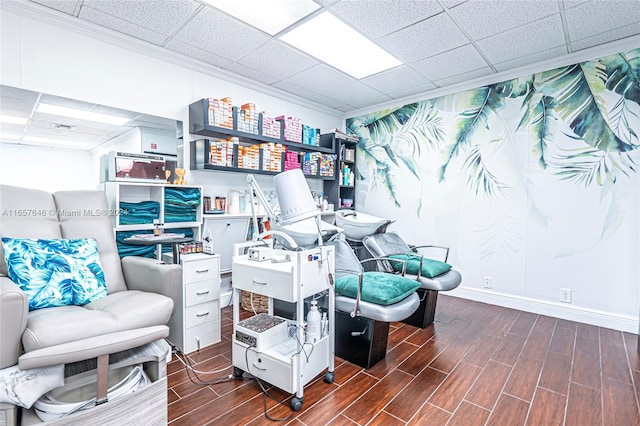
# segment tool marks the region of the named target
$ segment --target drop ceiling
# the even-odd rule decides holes
[[[523,0],[315,0],[321,7],[310,16],[329,11],[402,61],[403,65],[388,71],[358,80],[327,65],[279,40],[278,36],[294,28],[297,23],[273,36],[254,28],[199,0],[28,0],[42,7],[54,9],[75,19],[106,28],[200,61],[207,64],[311,100],[341,112],[348,112],[479,78],[564,55],[640,33],[640,2],[636,0]]]
[[[467,0],[314,0],[320,7],[304,20],[328,11],[402,61],[404,65],[358,80],[280,41],[278,37],[296,27],[299,23],[271,36],[213,7],[202,0],[1,0],[30,6],[37,12],[55,13],[85,28],[95,26],[100,34],[111,31],[137,40],[136,46],[147,44],[154,49],[161,48],[179,58],[187,57],[215,73],[229,74],[296,95],[345,114],[377,105],[390,103],[472,80],[488,78],[492,75],[640,34],[640,0]],[[97,146],[118,134],[118,129],[105,125],[44,116],[34,112],[34,104],[48,95],[12,91],[6,87],[2,89],[1,109],[21,108],[30,114],[29,126],[22,131],[50,136],[67,131],[66,139],[92,137],[92,146]],[[123,129],[138,125],[167,128],[175,127],[174,121],[123,111],[135,119]],[[81,108],[98,111],[106,108],[79,102]],[[75,101],[58,98],[57,103],[70,103]],[[56,123],[71,127],[53,128]]]

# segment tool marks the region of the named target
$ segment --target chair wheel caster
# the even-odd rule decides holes
[[[234,367],[233,370],[233,378],[236,379],[241,379],[243,376],[244,371],[237,367]]]
[[[302,407],[303,403],[303,399],[301,398],[293,397],[290,404],[292,409],[295,411],[299,411]]]
[[[332,372],[327,372],[324,377],[324,382],[330,384],[334,382],[334,373]]]

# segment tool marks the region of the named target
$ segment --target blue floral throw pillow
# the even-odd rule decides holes
[[[29,300],[29,311],[48,307],[70,305],[83,305],[107,295],[107,289],[95,239],[24,239],[3,237],[2,241],[9,277],[26,293]]]

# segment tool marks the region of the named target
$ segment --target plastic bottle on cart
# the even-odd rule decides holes
[[[326,335],[328,335],[328,321],[327,314],[326,312],[322,312],[321,323],[321,337],[323,337]]]
[[[320,340],[321,336],[321,316],[317,306],[317,301],[312,299],[310,309],[307,315],[306,340],[309,343],[315,343]]]

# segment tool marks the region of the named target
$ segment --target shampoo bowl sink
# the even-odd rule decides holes
[[[335,212],[335,222],[338,227],[343,228],[345,237],[350,240],[360,241],[366,236],[384,231],[388,225],[394,222],[394,220],[390,220],[351,210],[339,210]]]
[[[289,236],[301,247],[307,247],[317,245],[318,241],[318,230],[316,222],[314,218],[310,218],[299,222],[286,225],[276,224],[272,225],[272,230],[283,232]],[[323,242],[326,242],[333,237],[342,231],[342,228],[328,223],[321,220],[321,231]],[[276,237],[276,239],[288,249],[292,250],[296,247],[291,247],[286,240]]]

